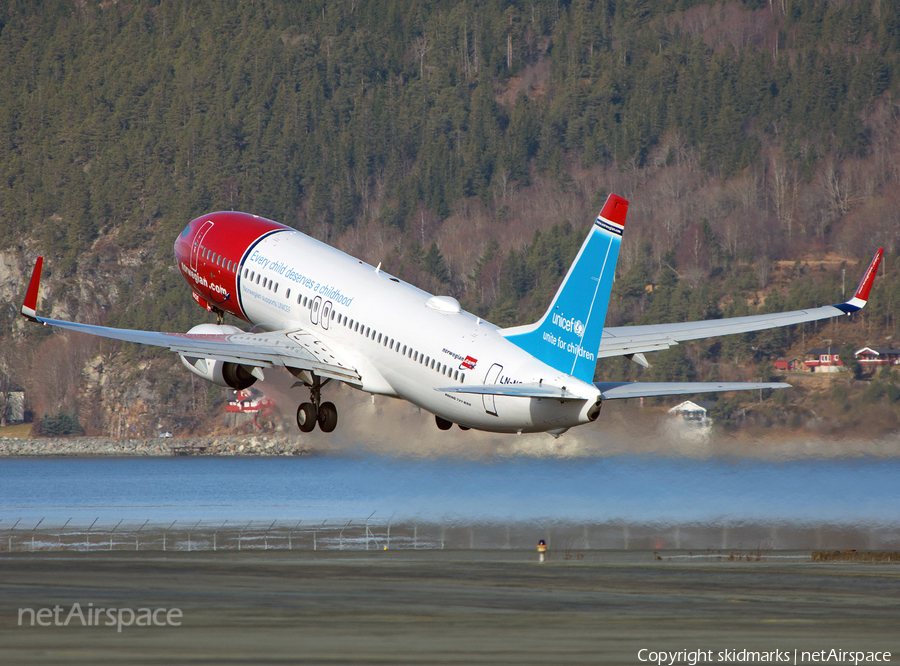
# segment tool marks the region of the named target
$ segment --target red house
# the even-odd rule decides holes
[[[891,347],[885,348],[879,348],[865,347],[854,352],[855,357],[864,368],[874,368],[880,366],[885,366],[900,365],[900,348],[895,348]]]
[[[843,365],[839,355],[840,347],[828,347],[826,348],[815,348],[806,352],[805,366],[812,372],[839,372],[843,370]]]
[[[793,371],[805,369],[800,362],[798,358],[795,357],[790,359],[780,359],[775,361],[774,364],[775,369],[779,371]]]

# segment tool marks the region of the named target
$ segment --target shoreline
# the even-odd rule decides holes
[[[177,438],[153,438],[115,439],[102,437],[0,438],[0,458],[25,457],[99,457],[110,456],[159,457],[179,455],[256,456],[291,456],[312,455],[314,450],[293,438],[282,435],[259,435],[255,434]],[[192,452],[176,453],[175,449],[191,448]]]
[[[456,440],[449,446],[437,446],[411,431],[408,437],[394,441],[335,443],[322,436],[293,436],[282,433],[183,437],[114,439],[106,437],[0,438],[0,458],[57,457],[270,456],[344,455],[349,454],[429,458],[453,457],[480,460],[503,458],[556,458],[575,459],[630,455],[686,459],[817,460],[856,458],[900,459],[900,435],[893,433],[877,438],[865,438],[816,436],[808,431],[790,432],[775,430],[764,436],[749,432],[703,434],[690,431],[641,432],[627,438],[613,429],[594,437],[585,437],[586,433],[572,433],[565,442],[538,436],[495,438],[488,433],[481,433],[467,442]],[[409,442],[416,442],[419,446],[409,447]]]

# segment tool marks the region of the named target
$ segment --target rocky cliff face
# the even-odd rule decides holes
[[[75,411],[88,434],[151,436],[162,430],[202,427],[219,416],[219,406],[227,396],[226,390],[192,380],[180,367],[174,354],[40,327],[19,316],[20,303],[40,249],[37,242],[0,251],[0,299],[5,326],[0,338],[0,384],[16,384],[25,388],[27,407],[36,422],[44,415]],[[157,322],[158,317],[165,318],[165,310],[147,313],[159,298],[160,286],[173,287],[166,283],[177,277],[171,263],[162,261],[153,245],[127,250],[118,246],[115,232],[100,237],[79,259],[72,275],[59,275],[52,259],[45,259],[38,310],[43,316],[103,325],[170,330],[187,330],[191,321]],[[172,289],[170,295],[182,320],[186,309],[191,317],[189,291]]]

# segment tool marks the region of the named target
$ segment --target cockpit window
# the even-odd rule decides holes
[[[182,237],[187,237],[189,234],[191,230],[190,224],[188,224],[185,228],[182,233]]]

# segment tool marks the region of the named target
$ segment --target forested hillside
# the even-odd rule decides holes
[[[187,221],[207,211],[234,208],[270,217],[352,252],[430,291],[454,294],[470,309],[502,325],[524,323],[541,314],[607,193],[614,191],[632,200],[609,320],[616,324],[722,316],[835,302],[853,288],[875,247],[887,247],[883,272],[865,314],[843,322],[679,347],[652,358],[649,372],[625,361],[601,364],[603,375],[676,379],[764,376],[773,359],[827,336],[837,344],[888,346],[898,332],[900,224],[900,5],[886,0],[790,0],[758,1],[644,0],[488,2],[433,1],[53,2],[11,2],[0,16],[0,282],[7,300],[0,382],[26,384],[35,416],[77,412],[88,431],[114,431],[125,410],[140,424],[149,402],[164,401],[185,430],[202,423],[224,392],[197,385],[160,352],[56,338],[15,318],[24,275],[37,253],[47,256],[45,307],[55,313],[108,324],[181,331],[209,317],[192,302],[173,265],[171,242]],[[897,423],[897,403],[889,390],[877,399]]]

